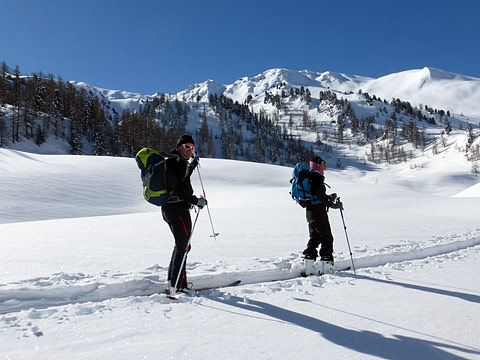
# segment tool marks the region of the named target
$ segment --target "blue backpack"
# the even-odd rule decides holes
[[[166,156],[151,148],[143,148],[136,154],[135,159],[139,168],[141,171],[141,177],[143,185],[143,194],[146,201],[157,206],[163,206],[168,200],[170,196],[170,192],[167,188],[165,173],[166,165]]]
[[[312,170],[306,165],[302,163],[297,163],[294,168],[292,174],[291,184],[292,184],[290,193],[293,199],[299,204],[303,207],[314,205],[322,203],[317,196],[311,194],[310,174]]]

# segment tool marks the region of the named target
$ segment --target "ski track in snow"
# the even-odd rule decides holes
[[[0,284],[0,318],[0,322],[8,326],[18,326],[14,312],[27,312],[26,316],[30,319],[40,319],[56,314],[62,322],[59,306],[75,305],[75,315],[87,315],[94,312],[107,310],[108,306],[101,303],[107,300],[143,296],[149,296],[156,301],[171,302],[160,294],[164,293],[166,285],[166,268],[155,265],[137,273],[122,274],[124,273],[111,274],[107,271],[97,276],[86,275],[81,273],[76,274],[58,273],[51,276],[4,284]],[[356,270],[388,265],[396,267],[411,266],[410,261],[442,256],[480,245],[480,228],[466,234],[437,237],[428,245],[414,244],[391,246],[375,251],[376,254],[360,256],[361,250],[354,253],[354,262]],[[188,278],[197,289],[212,288],[212,290],[201,292],[208,296],[216,296],[218,288],[224,287],[236,280],[241,280],[241,285],[268,283],[299,278],[302,270],[302,261],[293,253],[289,258],[260,260],[266,268],[260,268],[249,271],[224,271],[220,268],[208,269],[212,274],[193,275]],[[349,256],[336,260],[335,269],[339,271],[347,269],[352,265]],[[41,331],[32,326],[28,331],[37,336],[41,336]],[[187,264],[187,269],[194,273],[199,264]],[[330,276],[324,276],[327,280]]]

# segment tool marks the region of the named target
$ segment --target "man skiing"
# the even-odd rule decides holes
[[[306,204],[306,218],[308,223],[309,233],[309,240],[306,248],[303,252],[305,263],[305,275],[311,275],[313,272],[313,265],[318,255],[317,249],[321,244],[320,253],[321,266],[320,273],[328,273],[333,271],[334,258],[333,257],[333,238],[327,212],[329,208],[344,208],[342,204],[335,193],[327,196],[326,192],[324,172],[327,167],[325,161],[319,155],[310,161],[309,166],[311,170],[309,175],[310,191],[314,198],[319,200],[317,204]]]
[[[198,164],[198,156],[189,161],[194,152],[194,139],[189,135],[181,135],[177,141],[175,150],[171,151],[166,161],[166,181],[172,191],[169,199],[166,204],[162,206],[162,215],[164,220],[168,223],[175,240],[175,244],[169,266],[167,279],[170,286],[170,291],[185,292],[191,291],[188,287],[185,267],[186,263],[186,255],[190,250],[187,246],[192,230],[192,223],[189,210],[194,205],[201,209],[207,204],[207,200],[203,197],[198,198],[192,193],[194,192],[190,181],[190,177],[193,171]],[[176,289],[172,288],[176,285]],[[185,260],[182,264],[185,255]]]

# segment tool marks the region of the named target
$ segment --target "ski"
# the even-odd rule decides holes
[[[226,285],[220,286],[208,287],[198,288],[194,288],[192,292],[190,293],[183,293],[181,292],[173,294],[169,289],[165,289],[166,296],[168,299],[173,300],[178,300],[177,296],[181,294],[190,295],[196,294],[199,292],[207,290],[212,290],[221,288],[232,287],[239,285],[241,282],[241,280],[237,280]]]
[[[332,271],[334,272],[327,273],[323,273],[320,271],[313,273],[307,275],[305,272],[302,272],[301,275],[303,277],[313,276],[317,276],[319,277],[325,275],[334,275],[341,272],[347,271],[351,269],[350,265],[349,267],[336,270]]]
[[[220,288],[231,287],[238,286],[241,282],[241,280],[235,280],[237,281],[233,281],[233,282],[223,286],[210,287],[198,288],[194,288],[194,291],[197,292],[208,290],[212,290]]]
[[[305,264],[305,267],[301,274],[302,277],[306,277],[315,275],[316,276],[320,276],[324,275],[335,274],[339,272],[347,271],[351,269],[351,266],[347,266],[340,268],[334,269],[333,265],[327,269],[320,266],[320,270],[318,264],[314,264],[307,261]]]
[[[165,290],[165,294],[167,299],[174,300],[178,300],[178,298],[177,297],[173,295],[173,293],[170,288],[167,287]]]

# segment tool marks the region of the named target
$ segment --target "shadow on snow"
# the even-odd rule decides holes
[[[446,351],[446,349],[463,352],[470,355],[480,355],[480,351],[466,346],[448,344],[443,342],[433,341],[400,335],[396,335],[392,338],[388,338],[379,333],[365,330],[352,330],[306,315],[263,302],[249,299],[246,303],[243,298],[232,296],[228,300],[210,299],[240,309],[256,313],[319,333],[323,338],[337,345],[356,352],[370,355],[385,359],[399,360],[422,359],[465,359],[464,357],[458,356]]]

